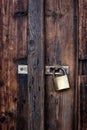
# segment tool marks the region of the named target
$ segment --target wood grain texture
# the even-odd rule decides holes
[[[78,130],[86,130],[87,128],[87,1],[85,0],[79,0],[79,14],[78,12],[79,16],[79,49],[78,47],[79,51],[79,67],[78,65],[79,70],[78,85]]]
[[[68,0],[63,1],[57,0],[50,0],[52,1],[46,0],[45,3],[45,35],[46,39],[45,44],[46,42],[46,48],[45,53],[46,51],[46,55],[45,62],[46,60],[46,65],[66,65],[70,67],[70,72],[69,76],[70,86],[71,88],[68,90],[59,92],[55,92],[53,84],[52,77],[50,76],[46,76],[45,99],[45,130],[68,130],[75,130],[74,125],[74,94],[76,86],[75,83],[75,77],[76,73],[75,69],[76,65],[75,62],[76,52],[76,48],[74,42],[74,5],[73,0]]]
[[[78,103],[79,101],[78,107],[79,114],[78,118],[79,116],[78,121],[78,130],[86,130],[87,128],[87,76],[86,75],[84,76],[79,76],[78,80],[79,82],[79,92]]]
[[[0,4],[0,15],[3,17],[0,17],[1,18],[0,25],[1,29],[0,30],[1,35],[0,35],[2,40],[0,40],[1,43],[0,44],[1,49],[0,53],[1,69],[1,75],[0,79],[1,81],[0,94],[0,130],[17,130],[18,124],[18,118],[17,118],[19,113],[17,112],[18,110],[18,102],[20,101],[19,94],[23,95],[22,94],[21,86],[25,87],[24,92],[27,96],[26,85],[24,80],[23,85],[20,84],[21,79],[22,80],[21,76],[19,79],[20,81],[18,81],[17,72],[17,68],[20,58],[28,57],[27,56],[27,43],[26,45],[27,39],[27,17],[23,16],[19,17],[14,14],[18,13],[16,12],[21,13],[20,11],[24,12],[27,11],[27,6],[24,4],[28,1],[25,0],[21,2],[21,1],[14,0],[10,0],[6,1],[7,0],[1,0]],[[25,112],[27,101],[26,102],[24,105],[25,106],[23,109],[23,116],[24,120],[27,120],[25,116],[26,114],[26,110]],[[22,129],[24,130],[28,129],[26,128]],[[27,83],[27,79],[25,78],[26,79],[26,83]],[[19,107],[21,107],[20,105]],[[20,121],[21,123],[21,120]],[[26,124],[27,126],[27,123]]]
[[[24,74],[21,75],[20,73],[17,77],[18,81],[19,88],[18,89],[18,93],[17,108],[17,128],[15,129],[20,130],[28,130],[28,86],[27,88],[28,84],[28,75]],[[27,63],[27,58],[23,58],[19,60],[18,59],[18,64],[26,65]]]
[[[87,1],[85,0],[79,0],[79,59],[87,59]]]
[[[29,72],[28,77],[28,100],[29,108],[28,113],[29,111],[28,125],[28,129],[31,130],[44,130],[44,49],[43,32],[43,4],[44,6],[43,0],[28,0],[28,26],[29,30],[28,39],[28,68]]]
[[[2,32],[3,28],[2,23],[3,25],[2,14],[2,0],[0,3],[0,110],[2,109],[2,98],[1,97],[3,97],[2,92],[3,89],[2,88],[4,84],[4,82],[2,80],[2,51],[3,47],[2,40]],[[0,112],[0,121],[1,119],[1,110]],[[1,122],[0,124],[0,130],[1,128]],[[2,121],[3,121],[3,120],[2,119]]]

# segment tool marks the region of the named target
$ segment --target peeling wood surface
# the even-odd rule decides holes
[[[23,101],[26,99],[27,92],[26,90],[27,84],[27,79],[28,78],[19,76],[19,79],[17,76],[17,66],[22,58],[28,57],[27,56],[27,33],[27,18],[28,17],[24,16],[19,17],[18,14],[16,18],[16,14],[18,13],[21,14],[21,12],[26,12],[27,10],[27,1],[25,0],[21,2],[20,0],[11,0],[5,1],[7,0],[1,0],[0,5],[0,44],[0,69],[0,93],[0,130],[21,130],[19,129],[27,130],[27,113],[26,115],[27,109],[27,101]],[[19,124],[23,118],[23,128],[19,128]],[[18,97],[23,95],[24,100],[20,99],[22,97]],[[21,109],[23,110],[23,114],[20,113]],[[20,104],[21,104],[21,102],[23,106],[22,109]],[[20,122],[18,118],[18,116],[20,118]],[[22,81],[22,83],[19,82]],[[26,81],[26,85],[25,83]]]

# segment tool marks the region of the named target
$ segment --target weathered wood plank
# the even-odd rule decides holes
[[[78,106],[78,110],[79,114],[78,118],[79,116],[78,121],[78,130],[86,130],[87,128],[87,76],[79,76],[79,88],[80,86],[79,91],[79,99],[78,102],[79,100]]]
[[[18,90],[18,94],[17,107],[17,130],[28,130],[28,86],[27,88],[28,84],[27,85],[28,81],[28,76],[25,74],[20,75],[22,74],[18,74],[18,85],[19,83],[18,87],[19,86]],[[23,58],[19,60],[18,59],[18,64],[27,65],[27,58]]]
[[[17,95],[17,89],[16,72],[17,68],[15,66],[12,60],[13,60],[14,49],[13,46],[14,45],[13,40],[14,42],[13,38],[13,34],[11,33],[13,33],[14,21],[12,24],[12,17],[9,16],[11,16],[11,12],[9,11],[12,11],[10,7],[11,5],[13,8],[12,3],[13,2],[9,3],[9,1],[2,1],[2,13],[3,17],[2,18],[3,22],[2,29],[3,27],[2,40],[3,47],[2,52],[2,79],[4,83],[3,88],[2,86],[2,90],[1,92],[3,96],[2,97],[0,100],[1,100],[1,108],[0,112],[2,113],[1,116],[1,117],[3,120],[3,122],[1,124],[1,130],[13,129],[16,130],[16,123],[15,125],[16,119],[16,113],[17,109],[16,108],[17,104],[13,102],[13,100]]]
[[[2,0],[0,3],[0,130],[2,126],[1,125],[1,121],[2,123],[4,118],[2,118],[1,114],[2,116],[1,109],[3,109],[2,106],[2,97],[3,97],[2,93],[4,82],[3,84],[2,77],[2,51],[3,47],[2,40],[2,32],[3,28],[2,23],[3,25],[2,14]]]
[[[74,113],[73,120],[74,118],[73,124],[74,122],[73,126],[74,124],[74,130],[77,130],[78,128],[78,77],[77,79],[78,75],[78,70],[79,72],[78,65],[78,18],[79,20],[78,13],[78,0],[74,0],[74,50],[75,48],[74,54],[75,58],[74,56],[74,65],[75,63],[74,68],[75,66],[74,71],[75,71],[74,74],[75,72],[74,77],[74,82],[75,86],[74,89],[75,87],[74,92],[74,108],[73,111],[74,109]]]
[[[1,123],[0,121],[1,129],[2,130],[17,130],[17,117],[19,116],[17,116],[20,112],[18,114],[17,109],[17,105],[18,100],[20,101],[19,95],[17,94],[22,94],[22,90],[20,82],[17,81],[17,68],[18,62],[15,62],[21,59],[19,58],[23,58],[27,56],[27,17],[23,16],[24,17],[14,17],[15,13],[20,12],[20,10],[23,12],[27,11],[27,7],[26,5],[25,7],[25,2],[27,6],[27,1],[28,0],[20,1],[17,5],[17,1],[11,0],[5,1],[7,0],[2,0],[2,2],[0,2],[1,6],[2,20],[0,21],[0,25],[2,28],[2,41],[0,40],[1,43],[0,46],[2,45],[3,48],[1,48],[0,55],[1,56],[0,59],[2,60],[1,65],[2,69],[1,76],[1,83],[2,87],[0,87],[0,109],[0,115]],[[26,111],[26,107],[27,103],[25,103],[24,106],[23,111],[24,115],[24,119],[27,120]],[[26,87],[25,80],[23,83],[23,87],[27,88]],[[24,94],[27,96],[27,92],[25,88],[24,90]],[[19,77],[19,81],[23,80],[21,79],[23,78]],[[27,130],[27,128],[22,129],[25,130]],[[16,4],[17,6],[19,8],[16,8]],[[27,127],[27,122],[26,125]],[[21,107],[20,105],[19,107]],[[21,115],[20,116],[21,118]],[[20,121],[21,123],[21,120]]]
[[[43,0],[28,0],[28,26],[29,30],[28,39],[28,67],[29,71],[28,80],[28,96],[29,110],[28,127],[29,130],[44,130],[44,49],[43,32]]]
[[[64,65],[68,65],[70,68],[69,81],[70,79],[70,87],[72,87],[68,90],[59,92],[55,92],[54,89],[53,84],[52,77],[48,76],[46,78],[46,87],[45,110],[46,115],[45,120],[45,129],[48,130],[54,130],[52,129],[59,130],[68,130],[66,129],[73,130],[74,128],[74,124],[73,126],[74,118],[74,110],[73,112],[74,106],[74,92],[75,92],[74,88],[76,87],[75,84],[75,78],[74,80],[75,72],[76,72],[75,69],[76,63],[75,65],[76,48],[74,42],[74,5],[73,0],[66,0],[62,1],[58,0],[46,0],[45,3],[45,29],[46,35],[45,33],[46,38],[46,42],[45,40],[46,46],[46,65],[58,65],[56,64]]]
[[[79,71],[78,86],[78,130],[86,130],[87,128],[87,110],[86,112],[87,106],[87,92],[86,94],[87,90],[87,1],[85,0],[79,0],[79,14],[78,12],[79,16],[78,15],[79,19],[79,49],[78,47],[79,51]]]
[[[27,17],[28,19],[27,14],[28,16],[27,12],[28,14],[27,10],[28,12],[27,5],[27,0],[22,0],[24,1],[19,0],[15,0],[14,4],[14,8],[13,17],[16,24],[16,27],[15,32],[16,30],[15,34],[17,38],[16,37],[15,42],[17,46],[14,48],[17,49],[17,53],[16,53],[14,58],[16,59],[25,58],[27,55]]]
[[[87,1],[85,0],[79,0],[79,59],[87,59]]]

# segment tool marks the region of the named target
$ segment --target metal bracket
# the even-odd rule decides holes
[[[26,65],[18,65],[18,74],[28,74],[28,66]]]
[[[58,68],[59,66],[57,65],[55,66],[45,66],[45,74],[48,75],[53,75],[53,70]],[[68,73],[69,75],[69,66],[60,66],[62,67],[65,69],[67,75]],[[57,75],[61,75],[62,74],[61,69],[60,71],[55,73]]]

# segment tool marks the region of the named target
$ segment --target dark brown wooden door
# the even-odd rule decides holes
[[[52,76],[46,76],[46,80],[45,93],[46,91],[45,98],[45,110],[46,114],[45,121],[45,129],[48,130],[75,130],[75,125],[77,124],[74,124],[75,116],[75,101],[76,81],[76,77],[77,73],[76,60],[77,52],[76,47],[77,47],[74,34],[75,32],[74,28],[76,28],[75,23],[75,14],[76,16],[75,8],[76,8],[73,0],[63,0],[65,1],[59,0],[54,0],[52,1],[46,0],[45,7],[45,32],[46,41],[45,39],[46,46],[45,65],[62,65],[69,66],[70,68],[69,77],[70,85],[70,89],[58,92],[55,92],[53,83]]]
[[[0,3],[0,130],[87,130],[87,82],[87,33],[87,21],[86,17],[87,13],[87,4],[86,0],[7,0],[1,0]],[[70,70],[68,75],[70,84],[70,89],[65,90],[56,92],[54,89],[53,80],[51,75],[46,75],[45,70],[45,66],[53,66],[56,65],[69,66]],[[28,65],[28,74],[18,74],[18,65]]]
[[[28,123],[29,129],[34,130],[69,130],[87,130],[87,116],[86,107],[87,101],[86,99],[87,89],[86,90],[87,85],[86,74],[87,76],[86,66],[87,68],[86,62],[87,56],[86,52],[87,47],[86,32],[86,14],[87,4],[86,0],[50,0],[46,0],[42,1],[38,0],[36,2],[33,0],[29,0],[29,16],[28,25],[29,29],[28,42],[29,40],[28,47],[28,54],[29,78],[28,76],[29,81],[28,83],[29,91],[28,95],[29,101],[29,118]],[[53,83],[52,76],[47,76],[45,73],[45,66],[51,66],[54,65],[64,65],[70,67],[69,77],[70,85],[70,89],[63,91],[59,92],[55,92]]]

